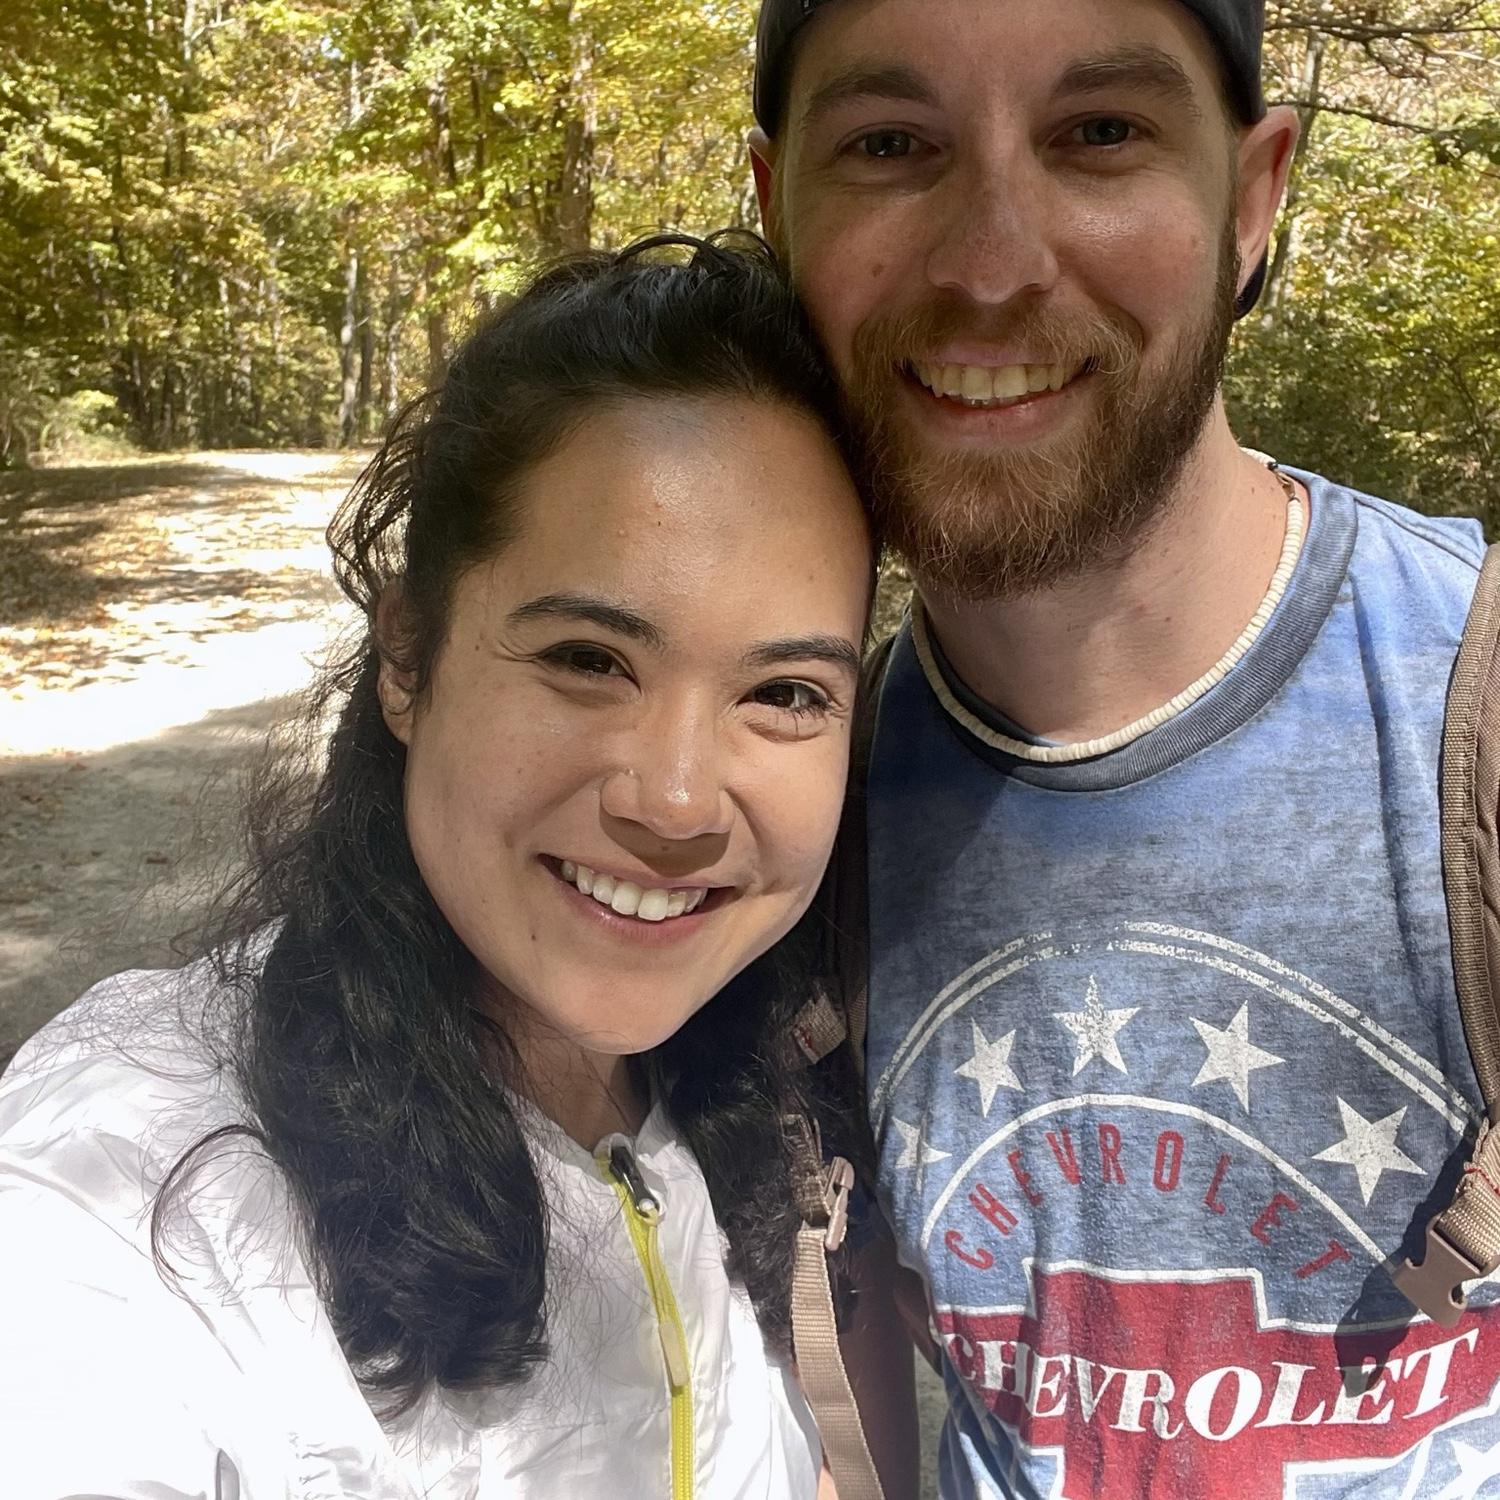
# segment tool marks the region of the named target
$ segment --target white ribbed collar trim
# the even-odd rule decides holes
[[[981,720],[957,699],[936,661],[925,613],[919,596],[913,596],[911,610],[913,644],[925,679],[946,712],[982,743],[1017,758],[1035,764],[1066,764],[1097,758],[1126,746],[1187,710],[1227,676],[1258,638],[1286,592],[1302,548],[1307,526],[1302,501],[1292,481],[1272,463],[1268,464],[1286,491],[1288,501],[1286,530],[1282,550],[1267,591],[1249,623],[1221,658],[1193,683],[1156,709],[1108,735],[1063,745],[1038,745],[1009,736]]]

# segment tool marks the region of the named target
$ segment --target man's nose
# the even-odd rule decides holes
[[[677,842],[726,833],[732,824],[733,804],[727,782],[728,757],[712,713],[706,705],[681,705],[645,718],[634,733],[620,742],[616,754],[617,764],[605,777],[601,791],[601,807],[607,817],[633,823],[660,839]]]
[[[1001,306],[1021,295],[1048,291],[1057,281],[1059,268],[1053,244],[1043,185],[1029,162],[1009,154],[997,155],[951,174],[945,186],[935,237],[927,262],[927,276],[934,287],[958,294],[981,306]]]

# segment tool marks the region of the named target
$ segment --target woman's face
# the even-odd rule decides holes
[[[381,683],[388,724],[407,747],[406,820],[417,863],[440,909],[494,983],[503,1012],[590,1053],[625,1055],[655,1047],[740,970],[788,931],[808,905],[829,856],[842,800],[870,565],[870,539],[849,477],[831,441],[814,421],[783,406],[746,399],[638,398],[591,417],[522,483],[520,534],[499,556],[460,579],[428,696],[414,706],[389,668]]]

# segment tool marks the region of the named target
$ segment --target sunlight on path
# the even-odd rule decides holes
[[[350,613],[331,580],[324,527],[356,474],[361,456],[310,452],[186,453],[102,467],[47,470],[13,478],[3,491],[0,531],[22,566],[0,605],[0,758],[95,751],[149,739],[215,712],[302,691]]]
[[[210,713],[304,690],[335,635],[327,618],[273,624],[236,634],[217,635],[196,642],[186,637],[176,648],[173,661],[141,664],[130,681],[98,681],[63,691],[27,685],[10,698],[0,729],[0,757],[93,751],[152,739],[168,728],[197,720]]]

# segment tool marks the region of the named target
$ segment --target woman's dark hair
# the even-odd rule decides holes
[[[547,1214],[524,1134],[503,1084],[519,1081],[519,1061],[503,1029],[474,1010],[476,965],[428,894],[409,847],[403,814],[404,748],[386,727],[376,689],[383,652],[408,674],[419,698],[443,645],[455,581],[514,537],[521,480],[584,421],[612,403],[645,397],[741,397],[786,405],[836,428],[836,397],[796,300],[763,245],[662,236],[555,266],[471,331],[438,389],[405,410],[329,529],[338,580],[365,618],[361,639],[323,676],[312,713],[339,706],[324,769],[298,800],[289,779],[267,786],[252,804],[250,869],[227,898],[211,939],[227,1005],[223,1058],[249,1109],[247,1125],[211,1134],[177,1163],[156,1203],[152,1237],[163,1262],[168,1207],[204,1153],[227,1134],[250,1134],[282,1170],[296,1199],[308,1261],[349,1363],[392,1415],[413,1405],[433,1384],[462,1390],[519,1381],[546,1352],[544,1304]],[[643,1061],[702,1167],[731,1256],[772,1342],[785,1347],[794,1231],[783,1117],[810,1108],[826,1117],[825,1134],[850,1117],[848,1079],[821,1082],[792,1063],[785,1044],[791,1017],[817,978],[815,917]],[[401,630],[375,632],[380,599],[398,578]]]

